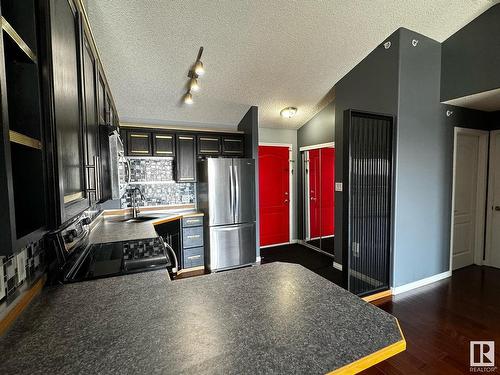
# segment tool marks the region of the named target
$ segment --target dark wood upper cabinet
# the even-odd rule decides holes
[[[153,140],[153,156],[171,157],[175,156],[175,135],[171,133],[156,132],[152,134]]]
[[[83,61],[84,87],[85,117],[87,151],[86,154],[86,188],[91,204],[98,202],[101,198],[101,188],[99,180],[100,164],[99,160],[100,156],[99,141],[99,125],[97,115],[96,65],[94,56],[86,35],[84,38]]]
[[[151,133],[144,131],[137,131],[129,130],[126,132],[127,136],[127,155],[132,156],[152,156],[152,150]]]
[[[50,5],[52,61],[52,77],[54,108],[54,116],[56,139],[57,159],[59,187],[60,221],[65,222],[89,207],[85,185],[85,148],[81,93],[83,81],[81,73],[82,49],[82,27],[78,13],[72,2],[65,0],[51,0]]]
[[[219,156],[221,152],[221,139],[217,136],[202,135],[197,137],[198,155],[203,156]]]
[[[98,78],[98,88],[97,92],[98,110],[98,121],[100,125],[106,125],[106,104],[105,106],[106,100],[105,85],[102,77],[99,71]]]
[[[196,140],[194,135],[178,134],[176,138],[176,182],[196,182],[197,177],[196,174]]]
[[[222,136],[222,154],[226,156],[244,156],[244,136]]]

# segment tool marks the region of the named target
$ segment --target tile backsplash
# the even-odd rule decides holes
[[[173,158],[133,157],[128,157],[131,168],[131,175],[130,184],[125,195],[121,200],[122,208],[131,207],[132,195],[135,188],[139,188],[145,197],[145,201],[139,201],[139,206],[173,205],[184,204],[191,204],[195,203],[195,183],[175,183],[173,172],[174,174]]]
[[[19,250],[12,255],[7,257],[0,257],[0,302],[0,306],[9,300],[9,305],[15,297],[16,291],[20,289],[24,284],[29,284],[37,279],[45,270],[45,252],[43,238],[40,241],[34,242]]]

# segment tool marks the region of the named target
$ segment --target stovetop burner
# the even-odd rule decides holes
[[[166,250],[160,238],[150,238],[152,239],[132,240],[134,241],[94,244],[90,245],[84,253],[68,273],[65,279],[68,281],[79,281],[98,278],[107,277],[166,268],[172,266]]]

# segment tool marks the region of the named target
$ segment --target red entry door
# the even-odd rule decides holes
[[[289,242],[289,151],[288,147],[270,146],[259,146],[259,201],[260,223],[260,246],[264,246]]]

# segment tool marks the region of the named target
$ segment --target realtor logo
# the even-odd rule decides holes
[[[494,347],[495,345],[494,341],[470,341],[470,364],[471,368],[476,367],[495,367],[495,351]],[[489,370],[484,369],[484,372],[489,372]]]

